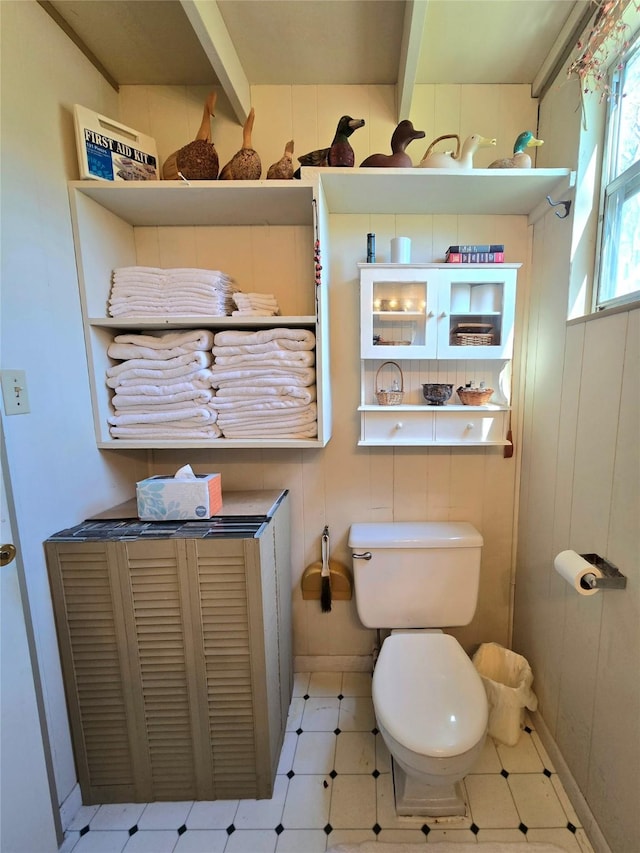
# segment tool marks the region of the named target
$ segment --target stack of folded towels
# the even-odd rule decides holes
[[[117,318],[161,315],[166,316],[223,316],[231,314],[234,307],[233,292],[236,288],[233,280],[222,272],[214,270],[183,268],[166,269],[140,266],[120,267],[114,270],[109,306],[109,315]]]
[[[116,336],[106,352],[121,363],[107,369],[107,385],[115,390],[112,400],[114,414],[108,418],[111,433],[115,438],[138,439],[177,439],[220,438],[221,432],[216,423],[217,413],[211,404],[214,394],[212,387],[212,355],[213,335],[211,331],[198,329],[185,331],[148,334],[124,334]]]
[[[276,328],[256,331],[223,331],[215,334],[213,350],[215,360],[212,369],[212,386],[218,390],[210,405],[218,412],[217,424],[225,438],[276,438],[291,439],[316,437],[317,433],[317,419],[315,375],[315,334],[306,329]]]
[[[232,312],[232,316],[277,316],[280,311],[276,298],[271,294],[251,293],[233,292],[233,299],[238,309]]]

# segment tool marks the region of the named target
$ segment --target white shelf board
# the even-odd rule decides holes
[[[453,440],[441,441],[429,440],[411,439],[406,441],[390,440],[358,440],[358,446],[383,446],[387,447],[402,446],[410,447],[417,446],[436,446],[445,447],[470,446],[479,447],[498,446],[502,447],[511,445],[511,442],[507,440],[491,441],[457,441]]]
[[[472,412],[479,412],[483,413],[494,412],[509,411],[511,407],[507,405],[489,404],[482,406],[476,406],[457,404],[434,405],[426,404],[404,404],[384,406],[376,404],[363,404],[358,407],[358,411],[371,412],[396,412],[400,411],[411,412],[417,411],[431,413]]]
[[[319,173],[329,212],[345,214],[441,214],[474,215],[483,214],[528,215],[549,195],[553,195],[572,185],[575,175],[568,169],[444,169],[400,168],[392,169],[370,168],[331,168],[319,169],[303,168],[302,176],[305,180]]]
[[[288,326],[315,326],[317,321],[314,315],[294,316],[248,317],[236,317],[225,315],[225,316],[134,318],[91,318],[87,321],[90,326],[117,329],[151,330],[191,328],[226,329],[232,327],[236,329],[245,329],[282,328]]]
[[[184,449],[199,449],[220,450],[248,448],[266,450],[281,448],[296,448],[300,449],[324,447],[326,443],[318,439],[277,439],[266,436],[262,438],[244,440],[223,438],[206,440],[190,439],[163,440],[143,439],[136,440],[118,439],[97,442],[97,448],[109,450]]]
[[[257,225],[313,225],[313,185],[305,181],[296,180],[284,181],[195,181],[189,184],[182,181],[139,181],[129,182],[75,181],[69,183],[69,189],[89,197],[128,223],[135,226],[182,226],[191,225],[214,226]]]

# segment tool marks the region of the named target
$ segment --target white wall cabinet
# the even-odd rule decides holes
[[[415,264],[360,264],[361,349],[361,445],[506,445],[510,393],[501,377],[512,354],[518,264],[480,265]],[[441,376],[443,362],[462,360],[469,361],[485,360],[485,385],[494,389],[491,403],[481,406],[458,405],[455,389],[449,402],[442,406],[429,405],[422,395],[422,383],[427,382],[449,382]],[[405,396],[399,405],[380,405],[376,392],[400,386]]]
[[[446,265],[359,264],[361,295],[361,358],[383,358],[454,359],[511,358],[513,351],[513,330],[515,310],[516,276],[519,265],[501,264],[491,268],[466,265],[462,268]]]

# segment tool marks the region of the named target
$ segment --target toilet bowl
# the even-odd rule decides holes
[[[488,710],[484,686],[470,659],[453,636],[431,631],[403,631],[393,633],[384,641],[374,670],[372,694],[378,728],[395,763],[397,808],[399,814],[449,815],[465,813],[464,799],[458,783],[471,769],[483,747],[487,730]]]
[[[461,781],[471,770],[484,745],[488,722],[488,704],[484,685],[470,658],[454,637],[439,630],[443,627],[468,624],[472,620],[477,601],[482,536],[467,522],[379,523],[352,524],[349,541],[352,551],[357,608],[361,620],[366,627],[391,628],[391,633],[383,642],[374,668],[372,694],[377,726],[392,757],[396,810],[399,815],[449,816],[467,813]]]

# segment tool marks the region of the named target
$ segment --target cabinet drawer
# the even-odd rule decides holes
[[[362,413],[362,435],[363,443],[378,441],[388,442],[394,444],[413,443],[411,444],[432,443],[434,436],[434,415],[430,412],[410,412],[391,408],[387,411]]]
[[[474,412],[446,413],[438,414],[435,419],[435,442],[464,443],[482,443],[501,442],[505,440],[506,432],[506,419],[507,413],[503,411],[485,412],[472,411]]]

